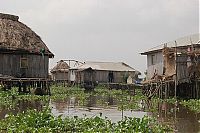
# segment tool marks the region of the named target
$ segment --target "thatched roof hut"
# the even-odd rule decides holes
[[[58,71],[61,72],[67,72],[69,69],[70,68],[68,64],[62,60],[60,60],[57,64],[51,71],[51,73],[58,72]]]
[[[40,54],[40,56],[42,52],[47,55],[51,58],[54,56],[50,51],[48,48],[38,35],[27,26],[24,24],[18,21],[19,17],[17,16],[6,14],[4,14],[0,13],[0,51],[9,52],[25,52],[33,54]]]
[[[47,78],[48,76],[49,58],[53,58],[54,56],[39,36],[27,26],[19,21],[19,17],[18,16],[0,13],[0,63],[1,61],[0,68],[0,74],[5,75],[9,75],[14,77],[33,78]]]
[[[61,60],[57,63],[57,64],[51,71],[53,80],[57,80],[61,81],[64,80],[68,80],[68,72],[70,67],[69,66],[65,61]]]

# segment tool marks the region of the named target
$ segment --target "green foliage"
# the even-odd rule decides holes
[[[15,88],[9,91],[6,91],[0,90],[0,107],[4,107],[9,109],[14,107],[17,103],[15,99],[17,98],[15,97],[19,95],[18,94],[15,90]]]
[[[194,99],[189,99],[191,100],[186,100],[188,101],[184,100],[179,103],[184,106],[189,108],[191,110],[197,113],[200,113],[200,100]]]
[[[28,111],[14,115],[9,115],[7,118],[0,121],[0,125],[1,132],[63,132],[123,132],[164,132],[167,128],[157,123],[154,119],[147,117],[141,119],[137,118],[130,118],[126,117],[121,121],[117,123],[113,123],[109,120],[101,117],[87,118],[89,117],[80,118],[76,117],[72,118],[69,117],[62,120],[61,116],[57,117],[52,116],[49,110],[44,110],[40,112],[33,110],[28,110]],[[105,108],[109,108],[109,103],[108,99],[111,98],[115,101],[119,110],[142,110],[141,105],[141,101],[145,101],[148,99],[141,94],[141,90],[137,89],[137,95],[133,96],[126,90],[110,90],[103,86],[97,86],[92,92],[87,92],[83,89],[75,87],[61,87],[51,86],[51,96],[39,96],[32,94],[19,94],[16,87],[8,91],[0,91],[0,107],[4,107],[8,109],[14,108],[18,105],[19,101],[40,101],[43,106],[47,106],[51,98],[51,101],[67,100],[70,98],[75,97],[79,102],[79,106],[86,106],[91,99],[91,97],[95,97],[97,101],[98,106],[101,106]],[[163,100],[155,98],[151,100],[151,104],[150,111],[156,111],[158,108],[158,103]]]
[[[125,117],[125,119],[120,121],[116,123],[113,123],[109,120],[108,119],[96,116],[97,117],[91,118],[86,117],[80,118],[76,117],[76,116],[72,118],[69,117],[62,119],[61,116],[57,117],[52,116],[50,112],[50,110],[44,110],[40,112],[39,112],[35,110],[29,110],[26,112],[20,113],[15,116],[13,115],[8,115],[8,117],[0,121],[0,132],[32,132],[30,133],[39,132],[43,133],[46,132],[83,132],[87,133],[100,132],[104,133],[105,132],[119,132],[117,133],[126,132],[137,132],[158,133],[156,132],[163,133],[171,130],[167,126],[163,126],[157,123],[154,119],[147,117],[146,116],[141,119],[139,118],[133,118]]]
[[[47,96],[40,96],[32,94],[20,94],[17,90],[17,88],[13,88],[10,90],[6,91],[0,90],[0,108],[3,108],[12,109],[16,107],[18,105],[19,101],[33,101],[37,100],[42,102],[44,103],[48,103],[49,99],[49,97]]]

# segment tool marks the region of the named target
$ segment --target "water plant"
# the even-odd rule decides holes
[[[87,133],[100,132],[111,132],[119,132],[117,133],[124,132],[140,132],[155,133],[159,132],[162,133],[166,132],[170,132],[172,130],[168,127],[163,125],[161,125],[151,118],[146,116],[140,119],[141,118],[134,118],[126,117],[122,120],[116,123],[110,122],[112,121],[106,118],[102,118],[101,116],[92,117],[88,117],[78,118],[77,116],[73,117],[69,117],[62,119],[61,116],[57,117],[54,117],[51,113],[49,109],[44,110],[39,112],[35,110],[29,110],[25,112],[17,114],[18,115],[8,115],[5,119],[1,120],[0,121],[0,126],[1,124],[0,131],[3,132],[42,132],[40,133],[49,132],[83,132]]]
[[[184,100],[180,101],[180,104],[188,108],[196,113],[200,113],[200,100],[198,99],[191,99],[189,100]]]
[[[5,128],[0,128],[2,131],[11,132],[48,132],[68,132],[66,131],[75,132],[129,132],[132,130],[136,132],[155,132],[160,130],[160,128],[163,132],[162,127],[155,127],[161,124],[155,124],[151,118],[146,118],[141,119],[133,118],[128,118],[126,117],[121,121],[117,123],[112,123],[110,120],[99,117],[90,118],[86,117],[82,118],[72,118],[68,117],[64,119],[60,117],[57,118],[51,115],[51,113],[47,111],[37,112],[46,106],[48,107],[49,101],[54,102],[62,102],[69,104],[71,99],[79,103],[75,103],[76,106],[83,107],[91,106],[90,104],[95,104],[92,106],[96,106],[104,108],[108,108],[113,105],[117,106],[119,110],[141,110],[152,111],[156,112],[158,110],[158,106],[159,102],[165,101],[154,97],[150,102],[145,96],[141,95],[141,90],[137,90],[138,95],[133,95],[127,90],[110,90],[103,86],[97,86],[93,91],[85,92],[85,90],[81,88],[75,87],[71,87],[51,86],[51,96],[39,96],[32,94],[22,94],[18,93],[16,87],[8,91],[0,91],[0,107],[10,108],[14,108],[20,106],[19,104],[25,102],[30,102],[34,105],[38,103],[42,106],[38,111],[34,110],[26,111],[26,109],[34,109],[32,108],[25,108],[25,113],[20,113],[22,111],[18,111],[19,113],[14,115],[10,115],[5,119],[0,122],[0,124]],[[135,123],[140,126],[131,125],[131,123]],[[8,126],[10,122],[10,127],[6,128],[7,124]],[[45,125],[45,120],[49,125]],[[146,127],[151,128],[147,131]],[[146,109],[147,103],[150,103]],[[21,124],[15,125],[15,122]],[[25,125],[34,125],[27,127]],[[96,128],[97,124],[100,128]],[[39,122],[43,127],[38,124]],[[31,123],[26,123],[28,121]],[[175,100],[171,100],[172,102]],[[11,122],[14,121],[14,123]]]

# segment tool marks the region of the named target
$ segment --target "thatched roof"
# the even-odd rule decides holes
[[[50,58],[54,56],[50,51],[48,48],[38,35],[27,26],[24,24],[18,21],[19,17],[17,16],[6,14],[4,14],[0,13],[0,51],[3,52],[23,52],[35,54],[41,54],[41,52],[42,50],[45,55],[49,55]]]
[[[68,72],[70,67],[69,66],[67,63],[62,60],[60,60],[57,64],[51,71],[51,73],[60,72]]]

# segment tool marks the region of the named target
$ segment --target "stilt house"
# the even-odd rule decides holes
[[[200,77],[200,35],[198,34],[192,34],[194,35],[184,37],[164,44],[154,48],[140,54],[148,56],[147,57],[147,66],[146,81],[143,83],[148,84],[154,82],[158,83],[159,82],[164,82],[164,83],[172,81],[174,83],[172,93],[174,95],[182,95],[186,96],[186,94],[191,94],[191,97],[197,97],[198,94],[195,93],[199,91],[198,88],[193,84],[197,84],[197,81]],[[191,91],[192,93],[189,92]]]
[[[50,52],[48,48],[38,35],[27,26],[24,24],[18,21],[19,17],[17,16],[5,14],[0,13],[0,63],[0,74],[4,75],[8,75],[21,78],[21,77],[32,78],[48,78],[49,58],[54,58],[54,55]]]
[[[90,82],[103,83],[123,83],[127,82],[127,78],[130,76],[133,80],[137,80],[138,76],[141,73],[128,65],[122,62],[85,62],[85,63],[78,67],[77,73],[76,76],[76,82],[79,83],[85,82],[86,83]]]
[[[68,81],[68,74],[70,66],[69,68],[69,66],[65,61],[61,60],[60,60],[55,67],[51,70],[52,78],[54,81]]]

